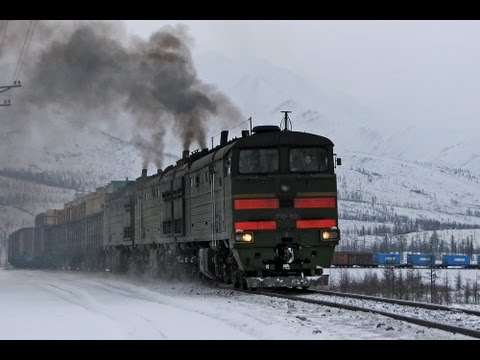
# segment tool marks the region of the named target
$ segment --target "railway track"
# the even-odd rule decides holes
[[[311,290],[306,293],[293,292],[266,290],[258,289],[254,291],[244,290],[240,291],[261,295],[320,305],[349,310],[367,312],[381,315],[398,320],[422,326],[464,335],[480,339],[480,313],[477,311],[455,308],[432,304],[420,303],[399,300],[378,298],[352,294],[340,294],[332,292]]]
[[[480,317],[480,311],[462,308],[455,307],[451,307],[432,303],[418,302],[403,300],[386,298],[382,298],[364,295],[338,292],[333,291],[317,290],[307,290],[310,292],[325,295],[331,296],[335,296],[347,298],[352,298],[364,300],[370,300],[374,301],[401,305],[408,306],[425,309],[438,310],[442,310],[454,312],[459,312]]]

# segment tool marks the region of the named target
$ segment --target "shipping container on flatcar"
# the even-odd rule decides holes
[[[471,257],[467,255],[443,255],[442,258],[442,266],[445,267],[449,267],[458,266],[463,267],[470,266],[471,264]]]
[[[389,253],[375,253],[373,259],[374,264],[377,266],[399,266],[401,262],[400,255],[401,254]]]
[[[427,267],[434,266],[435,264],[435,258],[433,255],[427,254],[407,254],[407,266],[410,267]]]

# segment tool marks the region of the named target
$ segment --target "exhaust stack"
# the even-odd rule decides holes
[[[222,130],[221,134],[220,145],[222,146],[226,144],[228,140],[228,130]]]

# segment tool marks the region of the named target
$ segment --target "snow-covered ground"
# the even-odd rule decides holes
[[[446,269],[440,268],[434,269],[438,281],[444,281],[447,276],[450,283],[456,282],[458,278],[460,278],[464,286],[467,281],[472,282],[476,281],[480,283],[480,269],[464,269],[451,267]],[[332,268],[328,269],[330,285],[339,282],[343,273],[347,272],[352,278],[358,280],[364,278],[366,274],[371,274],[376,273],[381,278],[386,269],[383,267],[376,268]],[[431,269],[418,267],[419,268],[407,269],[403,268],[394,270],[396,275],[401,273],[405,276],[407,272],[417,272],[424,279],[429,282]]]
[[[217,340],[230,339],[234,340],[309,339],[358,339],[362,340],[379,339],[469,339],[467,337],[412,325],[373,314],[322,307],[263,296],[238,293],[230,289],[214,288],[197,283],[177,283],[148,278],[121,276],[108,273],[93,273],[11,270],[0,270],[0,339],[142,339]]]

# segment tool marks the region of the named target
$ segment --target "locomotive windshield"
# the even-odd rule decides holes
[[[295,172],[326,172],[328,169],[328,158],[326,149],[322,148],[314,147],[316,148],[294,148],[290,149],[289,156],[289,165],[290,171]]]
[[[239,174],[252,174],[273,173],[277,173],[279,170],[279,154],[277,149],[269,148],[258,148],[254,149],[249,149],[241,150],[239,154]]]

